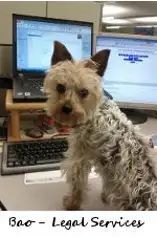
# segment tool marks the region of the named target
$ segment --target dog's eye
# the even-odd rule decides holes
[[[87,97],[89,93],[87,89],[83,89],[79,91],[79,94],[81,98],[83,98]]]
[[[59,93],[65,93],[66,89],[66,87],[65,86],[61,84],[57,84],[56,89]]]

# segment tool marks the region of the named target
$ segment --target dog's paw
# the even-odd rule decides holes
[[[80,208],[80,202],[79,204],[77,199],[76,201],[71,195],[66,195],[65,197],[64,195],[63,201],[63,205],[64,209],[69,210],[79,210]]]

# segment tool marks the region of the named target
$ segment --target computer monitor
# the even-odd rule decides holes
[[[110,93],[121,108],[135,108],[142,109],[157,110],[157,38],[155,37],[119,34],[104,33],[97,36],[96,41],[96,51],[104,49],[110,49],[111,51],[108,63],[108,66],[102,81],[102,84],[105,90],[106,90]]]
[[[31,74],[43,74],[50,66],[51,57],[53,52],[54,41],[57,40],[64,44],[71,53],[76,60],[84,59],[90,57],[92,53],[93,43],[93,23],[76,21],[66,20],[52,19],[48,18],[27,16],[19,15],[13,15],[13,74],[16,75],[20,73]]]

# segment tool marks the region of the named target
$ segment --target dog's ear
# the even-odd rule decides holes
[[[91,60],[87,61],[86,66],[87,67],[93,68],[93,69],[95,68],[97,72],[98,75],[102,77],[106,69],[110,53],[110,50],[106,49],[108,50],[102,50],[96,53],[96,54],[91,57]]]
[[[58,63],[59,62],[68,60],[73,61],[73,59],[71,55],[65,46],[61,43],[57,41],[55,41],[54,44],[54,49],[53,54],[51,58],[51,65],[54,65]]]

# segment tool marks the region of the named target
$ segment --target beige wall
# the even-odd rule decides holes
[[[29,2],[23,1],[24,2],[17,1],[19,2],[10,1],[6,2],[2,1],[0,1],[0,44],[4,43],[8,43],[8,44],[12,43],[12,13],[32,15],[43,16],[45,16],[46,8],[46,2]]]
[[[70,2],[66,1],[68,2],[48,2],[48,17],[66,19],[94,22],[94,31],[98,33],[99,27],[99,23],[100,17],[101,7],[100,3],[92,2],[81,2],[83,1]],[[46,1],[37,2],[35,1],[27,1],[29,2],[24,1],[20,2],[12,1],[4,2],[6,1],[0,1],[0,44],[4,44],[5,43],[9,44],[12,43],[12,13],[31,15],[40,16],[46,16]]]

